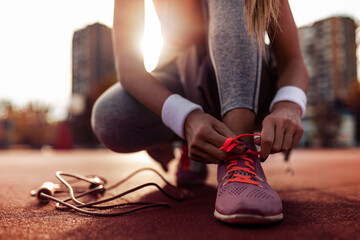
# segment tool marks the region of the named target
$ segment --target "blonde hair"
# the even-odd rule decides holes
[[[265,37],[265,32],[270,28],[268,27],[274,26],[278,23],[277,19],[279,12],[279,0],[245,0],[245,4],[244,8],[248,24],[248,30],[253,40],[255,36],[258,47],[262,49],[263,53],[265,53],[264,43]]]

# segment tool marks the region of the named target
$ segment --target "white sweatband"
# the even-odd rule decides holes
[[[298,87],[294,86],[284,86],[279,89],[276,94],[270,105],[270,111],[271,113],[273,107],[277,102],[284,101],[289,101],[295,103],[299,105],[302,111],[302,117],[304,116],[306,107],[307,99],[306,95],[304,91]]]
[[[164,124],[172,130],[179,136],[185,140],[184,131],[184,125],[186,117],[193,111],[199,109],[203,111],[202,106],[195,104],[188,100],[177,94],[173,94],[168,97],[165,101],[162,108],[161,116]]]

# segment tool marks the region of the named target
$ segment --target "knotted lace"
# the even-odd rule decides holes
[[[249,157],[249,154],[255,155],[259,155],[261,153],[258,151],[253,151],[247,148],[245,152],[241,154],[233,154],[223,162],[227,165],[226,166],[227,172],[224,177],[224,178],[231,175],[231,178],[227,179],[226,183],[233,182],[239,182],[252,184],[259,185],[259,183],[254,180],[257,176],[254,165],[254,160]],[[228,138],[220,149],[226,152],[230,152],[234,148],[237,146],[244,146],[245,142],[242,140],[239,141],[241,138],[249,136],[262,136],[259,134],[243,134],[233,138]],[[238,165],[240,160],[244,161],[244,167],[239,167]],[[245,175],[239,173],[247,173]]]

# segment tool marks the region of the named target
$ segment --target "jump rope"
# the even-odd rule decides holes
[[[141,168],[121,180],[110,186],[107,186],[107,180],[102,177],[94,175],[85,176],[57,171],[56,176],[60,183],[44,182],[39,189],[30,191],[31,196],[36,197],[39,202],[45,204],[51,201],[56,202],[55,209],[62,210],[71,209],[84,214],[99,216],[119,216],[149,208],[160,207],[170,207],[169,203],[157,202],[130,202],[115,204],[104,205],[102,204],[110,202],[147,187],[155,187],[164,195],[168,198],[177,201],[183,201],[185,198],[185,191],[168,182],[157,170],[150,168]],[[120,186],[137,174],[146,171],[151,171],[158,175],[163,180],[166,185],[175,190],[176,194],[171,194],[165,190],[156,183],[152,182],[148,182],[111,197],[103,198],[105,192]],[[78,199],[88,195],[95,196],[99,200],[88,202],[83,202]],[[55,196],[57,194],[67,192],[71,196],[63,200]],[[73,186],[74,184],[79,182],[84,182],[88,184],[88,186]],[[119,210],[115,212],[105,211],[108,209],[114,209],[115,208]],[[72,181],[67,181],[64,177],[72,178]]]
[[[142,168],[133,172],[123,179],[110,186],[107,186],[107,180],[101,176],[91,175],[86,176],[58,171],[55,174],[60,183],[44,182],[39,189],[30,191],[31,196],[36,197],[39,202],[45,204],[51,201],[56,202],[55,209],[62,210],[71,209],[80,213],[98,216],[119,216],[149,208],[160,207],[170,207],[169,203],[161,202],[130,202],[115,204],[104,205],[102,204],[110,202],[147,187],[155,187],[165,196],[170,199],[177,201],[181,201],[185,200],[185,191],[169,183],[157,170],[150,168]],[[132,188],[126,191],[111,197],[103,198],[105,192],[118,187],[139,173],[145,171],[151,171],[160,177],[166,185],[175,190],[176,194],[171,194],[163,189],[164,188],[153,182],[149,182]],[[78,199],[88,195],[94,196],[99,200],[88,202],[83,202]],[[63,200],[55,196],[56,194],[67,192],[71,196]],[[231,139],[229,138],[224,144],[230,145],[238,143],[237,141],[240,136]],[[71,185],[79,182],[84,182],[88,184],[88,186],[75,186]],[[286,170],[288,172],[292,175],[294,174],[293,170],[289,164]],[[290,151],[285,154],[285,162],[289,163],[289,159]],[[105,210],[117,208],[117,212],[110,212]],[[67,181],[64,177],[72,178],[72,181]]]

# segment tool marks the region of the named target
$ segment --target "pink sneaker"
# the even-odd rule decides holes
[[[183,144],[182,147],[182,152],[176,175],[177,177],[177,184],[180,185],[199,185],[204,184],[207,178],[208,173],[206,165],[202,163],[191,160],[188,156],[188,149],[187,145]]]
[[[214,216],[219,220],[230,223],[264,223],[277,222],[283,220],[282,203],[278,195],[268,184],[261,166],[260,160],[258,156],[259,152],[255,152],[248,149],[245,153],[239,155],[235,154],[231,156],[222,164],[218,164],[218,190],[216,199]],[[237,145],[245,143],[236,140],[240,138],[251,134],[245,134],[232,139],[228,139],[221,149],[228,152]],[[250,148],[250,145],[246,143],[247,147]],[[250,135],[254,136],[255,134]]]

